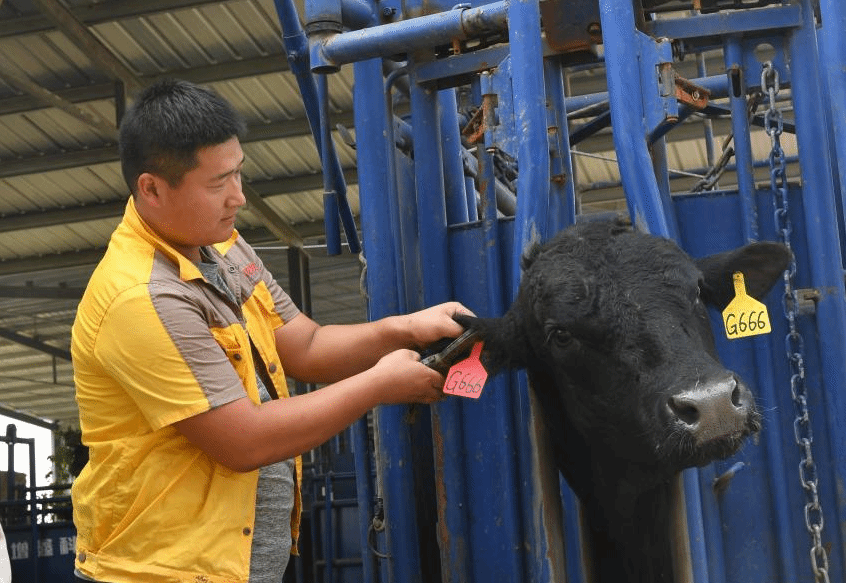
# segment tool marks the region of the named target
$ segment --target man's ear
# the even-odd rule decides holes
[[[767,242],[754,243],[726,252],[713,255],[696,260],[697,265],[704,275],[704,283],[701,290],[701,296],[704,301],[722,310],[727,306],[734,297],[733,274],[738,271],[743,274],[748,295],[760,300],[767,294],[786,269],[791,259],[791,252],[782,244]]]
[[[160,185],[160,179],[151,173],[143,173],[138,177],[137,184],[137,196],[143,200],[148,206],[157,207],[161,206]]]

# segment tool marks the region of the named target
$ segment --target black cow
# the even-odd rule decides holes
[[[769,291],[789,262],[789,250],[776,243],[757,243],[694,261],[672,241],[632,231],[621,222],[583,222],[562,232],[542,246],[536,246],[523,259],[523,276],[516,301],[502,318],[457,317],[465,327],[479,332],[485,343],[483,362],[491,373],[505,367],[526,368],[552,438],[556,464],[586,509],[590,528],[594,567],[600,583],[655,583],[672,581],[669,524],[669,492],[671,481],[680,470],[735,454],[745,438],[760,429],[760,416],[749,388],[719,363],[705,304],[722,309],[734,298],[733,272],[743,272],[749,295],[759,298]]]

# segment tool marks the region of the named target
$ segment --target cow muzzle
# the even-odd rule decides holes
[[[759,430],[760,423],[753,396],[749,389],[732,374],[722,379],[699,384],[692,390],[684,391],[669,397],[666,405],[671,421],[680,429],[689,435],[697,446],[702,446],[718,440],[735,440]]]

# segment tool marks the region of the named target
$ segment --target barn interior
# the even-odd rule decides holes
[[[248,202],[238,217],[236,228],[255,248],[278,280],[320,324],[365,322],[368,312],[364,276],[367,255],[351,252],[342,234],[340,254],[332,251],[338,233],[326,234],[322,164],[298,80],[288,61],[277,4],[272,0],[0,0],[0,413],[14,423],[48,428],[57,440],[50,453],[65,452],[79,425],[70,355],[70,335],[78,301],[126,206],[128,191],[121,174],[117,144],[117,125],[136,91],[165,76],[207,85],[232,102],[247,120],[243,190]],[[738,189],[738,169],[733,154],[733,133],[728,96],[708,101],[709,111],[695,108],[666,134],[666,164],[670,191],[674,194]],[[627,203],[613,138],[607,100],[567,112],[570,145],[577,214],[627,214]],[[602,40],[597,1],[555,2],[540,2],[550,50],[563,54],[565,94],[574,99],[608,92]],[[362,239],[352,67],[344,66],[328,77],[328,110],[331,132],[358,235]],[[637,0],[638,17],[647,22],[696,15],[745,13],[799,2],[728,0]],[[763,126],[766,94],[754,89],[749,96],[754,182],[769,186],[771,141]],[[678,79],[693,80],[727,75],[726,60],[721,43],[675,58],[672,66]],[[789,178],[800,181],[790,87],[778,94],[786,124],[782,140]],[[395,114],[406,117],[410,110],[407,90],[397,83],[392,100]],[[761,63],[772,59],[776,49],[764,43],[755,50]],[[12,461],[18,469],[29,465],[29,454],[18,447]],[[502,181],[512,198],[517,195],[516,182],[505,168]],[[500,217],[514,215],[514,202],[500,204]],[[698,86],[678,83],[690,101]],[[0,427],[11,450],[14,429]],[[0,486],[0,500],[14,489],[6,482]],[[384,11],[401,9],[398,3],[384,2]],[[468,105],[465,121],[470,124],[476,110]],[[37,476],[38,486],[49,486],[44,476]],[[300,16],[305,12],[301,0],[295,1]],[[53,520],[67,519],[53,509]],[[573,33],[581,39],[569,46]],[[319,466],[319,452],[310,461]]]

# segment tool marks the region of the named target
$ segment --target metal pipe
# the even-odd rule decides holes
[[[835,97],[828,100],[830,112],[838,173],[841,202],[841,207],[846,214],[846,102],[841,97],[846,94],[846,76],[843,63],[846,52],[846,7],[842,0],[820,0],[820,8],[822,24],[819,34],[823,59],[822,64],[828,81],[828,95]],[[846,222],[846,215],[842,218]]]
[[[543,59],[544,69],[545,89],[549,104],[549,113],[548,132],[551,155],[551,166],[550,195],[547,227],[548,233],[553,234],[575,223],[576,211],[575,186],[573,177],[572,160],[569,141],[568,120],[564,87],[563,69],[558,59]]]
[[[846,352],[846,292],[844,288],[843,265],[839,241],[832,169],[824,117],[818,114],[831,99],[823,100],[818,75],[820,67],[813,6],[811,0],[801,0],[803,25],[792,34],[789,44],[790,62],[802,65],[791,68],[798,151],[802,172],[803,192],[808,194],[803,199],[808,246],[812,251],[809,255],[811,284],[819,290],[824,290],[816,306],[816,318],[820,351],[820,372],[823,385],[822,390],[826,405],[832,467],[840,469],[846,468],[846,436],[840,416],[846,408],[846,370],[843,365],[843,356]],[[846,537],[846,492],[841,489],[832,492],[835,510],[828,505],[828,512],[836,512],[834,521],[825,521],[834,529],[839,524],[840,546]],[[836,480],[844,479],[841,473]]]
[[[678,240],[679,233],[673,212],[665,207],[652,169],[652,164],[646,144],[644,123],[645,115],[641,98],[643,91],[638,58],[633,58],[640,53],[640,41],[636,27],[633,6],[629,1],[621,3],[611,0],[599,0],[604,45],[608,94],[613,127],[627,129],[613,134],[622,179],[627,195],[627,201],[632,222],[641,230]]]
[[[309,64],[308,42],[299,20],[299,16],[292,0],[273,0],[282,30],[282,39],[289,65],[297,80],[318,153],[323,152],[318,95],[315,80],[310,71]],[[328,163],[323,165],[324,174],[330,174],[328,179],[336,195],[340,217],[345,229],[345,234],[351,253],[359,253],[361,249],[357,231],[347,197],[347,190],[342,169],[333,143],[329,141],[327,153]]]
[[[415,182],[417,197],[418,233],[425,238],[426,253],[419,254],[422,272],[423,306],[430,306],[450,299],[452,286],[449,267],[450,263],[447,242],[448,212],[456,219],[466,220],[465,203],[462,165],[458,155],[460,144],[457,121],[457,107],[454,90],[438,91],[431,87],[424,87],[412,77],[410,86],[412,129],[415,153]],[[441,571],[444,582],[469,581],[470,564],[468,524],[464,500],[466,485],[464,478],[462,452],[453,445],[463,440],[460,399],[452,398],[431,407],[433,441],[435,456],[435,479],[441,548]],[[445,173],[447,167],[459,183],[450,182]],[[451,193],[445,190],[447,186],[461,191]],[[442,130],[448,131],[449,139],[445,140]]]
[[[455,224],[467,222],[469,218],[466,193],[461,139],[459,128],[456,93],[455,89],[446,89],[438,92],[440,132],[442,138],[443,154],[443,167],[445,186],[447,224]]]
[[[369,321],[404,312],[404,299],[398,286],[399,265],[392,230],[395,220],[389,201],[391,183],[385,161],[385,145],[383,136],[389,131],[390,124],[382,108],[356,107],[354,113],[359,147],[357,153],[362,232],[365,243],[367,304]],[[381,497],[387,507],[402,511],[395,499],[407,490],[398,474],[403,474],[398,462],[410,454],[411,448],[407,431],[397,431],[395,427],[401,428],[406,407],[378,407],[374,412],[376,449],[377,495]],[[384,92],[381,62],[377,59],[354,64],[356,82],[353,87],[355,103],[372,103],[383,98]],[[357,495],[359,500],[360,534],[362,553],[369,552],[369,526],[372,520],[370,499],[364,498],[364,490],[358,490]],[[375,572],[364,582],[375,583],[379,580],[389,580],[390,561],[384,561],[385,576],[381,577]],[[367,453],[356,449],[357,467],[365,465],[357,459]],[[387,548],[394,542],[392,534],[388,533]]]
[[[339,255],[341,251],[338,197],[333,187],[333,180],[330,172],[323,171],[323,184],[324,190],[323,195],[324,217],[327,254],[332,255]],[[331,162],[331,135],[328,118],[328,84],[327,75],[318,75],[317,86],[318,104],[321,136],[319,153],[322,167],[327,170]]]
[[[505,30],[507,26],[508,1],[502,1],[470,9],[461,4],[457,9],[351,32],[320,35],[312,38],[310,53],[312,71],[317,72],[336,72],[341,65],[376,57],[389,57],[400,54],[410,54],[414,51],[451,43],[454,39],[463,40],[477,36]]]
[[[385,151],[385,164],[388,177],[387,192],[387,203],[391,220],[388,227],[392,233],[390,244],[394,246],[394,254],[397,262],[396,285],[399,292],[401,314],[408,310],[407,303],[408,295],[405,278],[405,269],[406,249],[410,249],[411,243],[407,239],[413,231],[405,218],[407,213],[401,212],[399,186],[397,180],[397,151],[394,133],[395,126],[394,121],[392,91],[394,84],[408,73],[406,67],[401,67],[390,72],[384,82],[384,96],[386,107],[385,141],[381,146]]]
[[[726,69],[728,73],[727,85],[729,89],[729,95],[736,165],[737,180],[743,220],[742,224],[745,244],[759,240],[752,149],[748,112],[747,89],[743,65],[743,49],[740,37],[732,36],[726,39],[724,49]]]
[[[506,285],[506,306],[515,298],[521,277],[520,258],[528,245],[547,239],[550,181],[550,164],[547,131],[539,2],[529,1],[511,1],[508,9],[509,37],[511,52],[514,123],[518,135],[517,156],[520,169],[512,252],[513,263]],[[516,398],[504,401],[497,427],[500,435],[514,435],[518,462],[516,466],[508,465],[509,473],[503,482],[509,493],[506,499],[519,500],[521,509],[534,509],[523,514],[523,523],[513,507],[508,507],[509,515],[503,518],[513,522],[510,528],[513,536],[531,549],[525,558],[525,566],[515,557],[511,574],[503,574],[503,578],[513,581],[528,580],[549,580],[552,567],[544,523],[535,520],[537,508],[542,505],[543,493],[537,478],[541,470],[534,462],[532,435],[535,428],[525,372],[511,375]],[[516,472],[532,478],[523,480],[519,489]],[[552,574],[553,579],[561,575]]]

